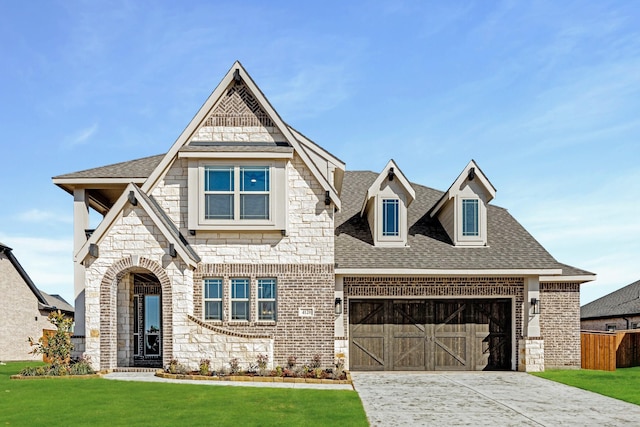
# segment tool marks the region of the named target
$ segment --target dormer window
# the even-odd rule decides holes
[[[408,226],[407,213],[408,206],[415,200],[415,192],[411,185],[392,159],[370,186],[365,197],[361,211],[361,216],[367,218],[372,235],[374,245],[388,247],[405,247],[407,243]]]
[[[447,191],[442,196],[431,211],[431,217],[436,216],[455,246],[466,247],[486,247],[488,243],[488,224],[487,220],[488,212],[487,204],[495,197],[496,190],[473,160],[465,168]]]
[[[382,204],[382,233],[383,237],[395,237],[399,236],[399,199],[383,199]]]
[[[479,218],[478,199],[462,199],[462,232],[463,236],[479,236]]]

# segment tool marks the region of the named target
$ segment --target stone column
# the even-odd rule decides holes
[[[519,360],[518,371],[535,372],[544,371],[544,340],[541,336],[540,323],[540,314],[535,313],[532,300],[536,299],[539,308],[540,300],[540,289],[539,276],[525,278],[523,317],[523,329],[522,338],[519,342]]]
[[[87,240],[85,231],[89,226],[89,213],[88,198],[86,194],[86,190],[82,188],[76,188],[74,191],[74,245],[73,249],[74,263],[74,294],[75,318],[74,335],[85,336],[85,268],[81,261],[76,258],[77,253]]]

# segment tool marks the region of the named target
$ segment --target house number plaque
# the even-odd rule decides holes
[[[314,317],[314,308],[299,308],[299,317]]]

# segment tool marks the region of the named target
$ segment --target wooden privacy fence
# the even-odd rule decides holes
[[[622,368],[636,366],[640,366],[640,330],[623,330],[614,332],[596,331],[581,331],[581,367],[584,369],[614,371],[618,368]]]

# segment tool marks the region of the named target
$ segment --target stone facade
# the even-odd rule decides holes
[[[545,352],[545,340],[539,337],[527,337],[529,338],[524,338],[518,341],[519,353],[518,371],[527,372],[541,372],[545,370],[545,361],[546,357]]]
[[[544,360],[545,368],[570,368],[579,369],[581,365],[580,340],[580,285],[576,283],[548,283],[542,282],[540,286],[540,303],[541,307],[540,322],[541,334],[544,341]]]
[[[192,368],[196,368],[200,359],[209,358],[215,366],[221,367],[232,358],[238,358],[242,364],[255,363],[256,355],[265,351],[272,363],[284,365],[289,355],[296,356],[302,364],[320,353],[323,366],[329,366],[333,361],[334,230],[333,210],[324,205],[324,191],[299,156],[295,155],[286,165],[288,201],[288,232],[285,237],[279,232],[218,232],[198,231],[195,236],[188,233],[187,164],[178,158],[151,194],[180,230],[202,261],[194,272],[179,258],[172,258],[169,253],[169,242],[142,207],[128,204],[98,244],[100,256],[87,258],[85,295],[86,325],[85,351],[98,368],[111,369],[120,366],[132,366],[132,306],[131,273],[144,272],[154,274],[162,286],[162,334],[163,366],[173,358]],[[203,322],[203,278],[221,277],[225,282],[224,305],[229,310],[229,279],[236,278],[251,278],[251,302],[254,317],[256,312],[257,278],[275,278],[277,282],[277,320],[273,322],[257,322],[253,316],[248,322]],[[313,317],[300,317],[299,308],[313,308]]]
[[[0,252],[0,288],[2,292],[2,298],[0,298],[0,312],[3,316],[3,320],[0,325],[0,361],[27,360],[41,360],[43,356],[37,356],[29,354],[32,349],[27,341],[30,336],[37,340],[42,336],[44,329],[55,329],[47,319],[48,313],[39,310],[37,298],[5,255]]]

